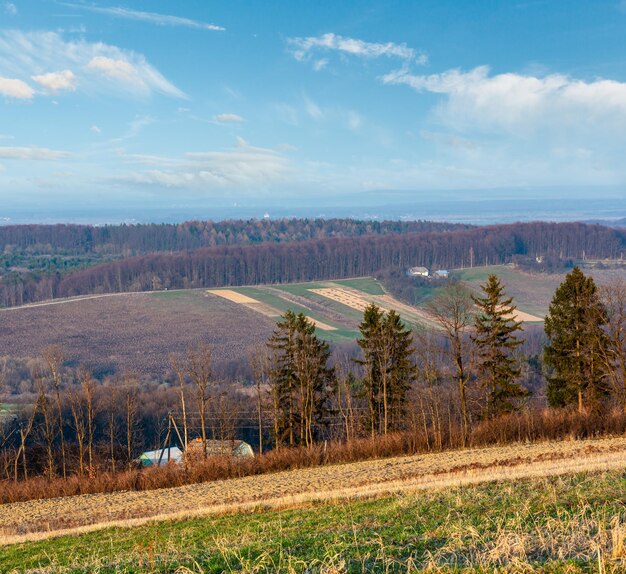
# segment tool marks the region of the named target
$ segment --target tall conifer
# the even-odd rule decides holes
[[[399,429],[402,423],[406,399],[406,394],[414,377],[414,367],[411,359],[413,352],[412,332],[406,327],[397,313],[392,310],[386,314],[373,304],[365,308],[363,321],[360,325],[361,338],[357,341],[362,350],[363,359],[357,361],[365,367],[365,388],[368,402],[372,436],[377,433],[384,434]]]
[[[515,320],[514,315],[516,308],[511,297],[505,295],[503,286],[497,276],[491,274],[486,284],[482,285],[483,297],[472,297],[477,309],[474,324],[475,333],[471,338],[476,346],[478,359],[478,370],[486,391],[486,418],[493,418],[502,413],[517,409],[517,401],[529,395],[528,391],[515,381],[521,373],[512,352],[523,342],[516,333],[523,330],[520,322]]]
[[[550,406],[577,405],[579,411],[583,411],[586,406],[595,407],[607,392],[607,366],[603,360],[608,342],[604,329],[608,320],[606,308],[600,300],[595,283],[591,277],[585,276],[579,268],[575,267],[566,277],[555,293],[545,321],[545,332],[549,342],[544,351],[544,359],[551,371],[548,377],[547,395]]]
[[[275,330],[267,343],[272,352],[273,364],[270,375],[272,402],[274,406],[274,430],[276,445],[287,444],[291,446],[300,445],[310,446],[321,428],[334,381],[334,370],[328,366],[330,355],[329,345],[315,336],[315,325],[302,314],[296,314],[289,310],[279,319]]]

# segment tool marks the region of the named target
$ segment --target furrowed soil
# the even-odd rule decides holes
[[[136,526],[150,521],[179,520],[206,515],[217,515],[249,512],[259,508],[296,508],[318,502],[343,501],[383,497],[392,494],[404,494],[424,490],[438,490],[489,481],[551,476],[587,471],[623,469],[626,465],[626,437],[593,440],[553,442],[474,449],[367,461],[340,465],[324,466],[152,491],[97,494],[1,505],[0,518],[0,544],[9,544],[51,537],[74,532],[97,530],[110,526]]]
[[[225,371],[230,364],[242,360],[253,346],[267,339],[275,324],[273,320],[232,301],[209,295],[203,290],[188,290],[147,293],[130,293],[60,300],[29,306],[0,310],[0,318],[3,327],[0,331],[0,348],[4,354],[16,357],[31,357],[40,355],[46,346],[54,344],[61,345],[70,364],[85,364],[93,368],[96,375],[131,372],[141,375],[163,376],[169,368],[169,354],[186,352],[187,347],[200,341],[209,343],[212,347],[216,375]]]

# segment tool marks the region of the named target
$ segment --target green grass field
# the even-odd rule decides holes
[[[541,317],[545,316],[550,302],[558,286],[562,281],[565,275],[553,274],[533,274],[523,272],[513,267],[502,265],[498,266],[478,267],[454,271],[452,276],[465,282],[476,291],[480,291],[480,285],[486,282],[490,273],[498,276],[504,285],[507,294],[512,297],[520,310]]]
[[[197,573],[240,572],[355,572],[415,572],[422,569],[432,572],[532,572],[555,573],[624,572],[624,540],[626,536],[626,477],[620,472],[499,483],[340,504],[318,504],[299,509],[257,512],[177,522],[165,522],[125,529],[120,528],[0,548],[1,572],[118,573],[164,572]]]

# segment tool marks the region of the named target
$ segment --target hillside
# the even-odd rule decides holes
[[[289,572],[334,565],[336,572],[407,571],[416,567],[437,567],[446,572],[486,572],[498,567],[519,571],[584,572],[599,559],[608,573],[624,556],[625,529],[619,521],[626,484],[618,471],[626,462],[626,438],[510,446],[407,457],[293,471],[151,492],[107,494],[5,505],[1,524],[5,548],[0,549],[0,561],[10,572],[41,568],[47,571],[138,572],[150,571],[219,572],[225,571]]]
[[[240,362],[252,347],[265,340],[271,332],[275,322],[271,319],[228,301],[208,296],[203,290],[134,293],[61,300],[30,306],[0,310],[2,325],[0,332],[0,353],[14,357],[37,357],[47,345],[60,344],[70,364],[83,363],[92,367],[97,375],[128,372],[162,377],[169,367],[169,354],[184,352],[188,346],[201,340],[212,344],[216,374],[227,370],[231,364]]]
[[[419,288],[419,303],[412,307],[392,296],[381,282],[373,278],[364,277],[355,279],[241,287],[98,295],[57,300],[15,308],[0,310],[3,326],[0,335],[1,354],[16,357],[36,357],[48,344],[62,345],[71,364],[88,363],[99,375],[128,371],[160,377],[169,369],[168,353],[184,351],[191,343],[203,340],[213,345],[216,372],[225,372],[245,360],[251,348],[265,341],[271,333],[278,317],[288,309],[303,313],[317,324],[317,335],[331,342],[346,342],[356,340],[364,307],[371,302],[386,310],[396,309],[410,328],[434,327],[426,306],[428,299],[437,293],[437,287],[430,286]],[[489,266],[455,271],[453,275],[477,291],[491,273],[498,275],[522,312],[530,315],[529,321],[545,316],[552,296],[565,274],[532,274],[507,266]],[[588,273],[600,284],[625,275],[625,270],[592,270]]]

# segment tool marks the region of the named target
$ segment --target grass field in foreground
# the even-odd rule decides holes
[[[426,568],[432,572],[518,572],[571,573],[624,571],[624,540],[626,536],[626,479],[622,471],[597,474],[585,474],[512,482],[490,483],[477,486],[340,504],[319,504],[295,510],[267,511],[104,531],[0,548],[0,563],[3,572],[185,572],[203,573],[236,572],[406,572]]]

